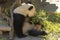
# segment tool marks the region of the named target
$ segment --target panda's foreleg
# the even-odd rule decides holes
[[[25,18],[24,16],[18,14],[14,14],[13,16],[14,18],[13,22],[14,20],[13,25],[14,23],[14,28],[15,34],[19,37],[25,37],[25,36],[22,31],[23,25]]]

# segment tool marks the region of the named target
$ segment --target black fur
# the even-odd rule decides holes
[[[29,11],[33,9],[33,6],[32,6],[28,9]]]
[[[48,34],[44,31],[39,31],[32,29],[33,30],[29,30],[28,33],[30,35],[35,37],[36,36],[43,35],[44,36]]]
[[[32,2],[31,1],[27,1],[26,4],[29,4],[27,3],[32,4]]]
[[[25,17],[24,16],[17,13],[15,13],[13,14],[13,18],[14,30],[15,34],[19,37],[25,37],[25,36],[22,31],[24,20],[25,22]]]

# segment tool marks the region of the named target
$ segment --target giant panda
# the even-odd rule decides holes
[[[29,19],[35,15],[36,15],[36,12],[35,7],[32,3],[31,5],[31,2],[26,2],[28,3],[22,3],[21,6],[18,7],[13,10],[13,21],[14,27],[14,31],[17,36],[17,37],[22,38],[27,36],[28,35],[34,36],[37,35],[42,35],[46,32],[42,31],[33,30],[35,27],[35,25],[32,25],[29,21]],[[37,25],[37,24],[36,23],[36,25]]]
[[[22,37],[26,37],[24,30],[25,28],[29,29],[30,27],[32,30],[33,26],[31,28],[31,26],[27,28],[26,25],[24,28],[24,24],[26,24],[25,21],[28,16],[28,18],[34,16],[35,14],[35,8],[33,4],[30,3],[32,2],[28,2],[26,3],[22,3],[22,5],[18,7],[13,10],[13,19],[14,31],[17,37],[22,38]],[[27,23],[27,24],[31,25],[28,23]],[[28,31],[27,29],[26,31]]]

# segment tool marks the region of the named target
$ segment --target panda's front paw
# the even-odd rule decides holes
[[[44,36],[48,34],[44,31],[40,31],[34,30],[30,30],[29,29],[28,34],[32,36],[36,36],[43,35]]]

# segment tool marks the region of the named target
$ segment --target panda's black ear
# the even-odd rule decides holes
[[[31,1],[27,1],[26,4],[29,4],[27,3],[32,4],[32,2]]]
[[[33,6],[30,6],[30,8],[28,8],[29,11],[33,9]]]

